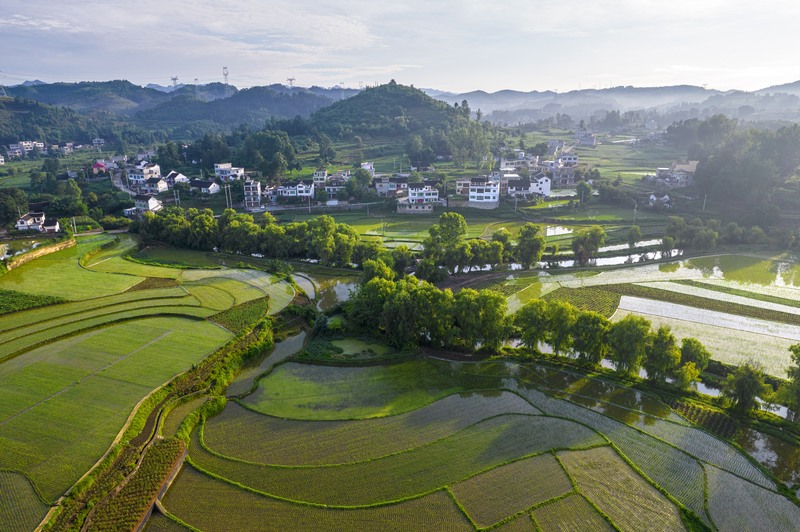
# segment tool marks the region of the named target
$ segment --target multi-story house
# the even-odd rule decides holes
[[[258,210],[261,206],[261,195],[262,191],[260,182],[255,180],[246,180],[244,183],[244,206],[245,210]]]
[[[231,163],[222,163],[214,165],[215,176],[222,181],[232,181],[241,179],[245,177],[244,168],[237,167],[233,167]]]

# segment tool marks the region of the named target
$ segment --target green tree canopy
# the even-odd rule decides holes
[[[615,363],[618,372],[628,375],[636,375],[640,367],[650,340],[650,321],[642,317],[633,315],[628,315],[611,326],[609,337],[609,342],[611,349],[611,358]]]

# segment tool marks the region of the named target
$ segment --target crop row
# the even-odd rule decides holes
[[[678,530],[683,528],[680,512],[674,504],[655,488],[649,484],[632,469],[610,447],[599,447],[592,450],[557,453],[559,458],[576,484],[579,491],[605,513],[620,528],[624,530]]]
[[[620,294],[602,289],[596,288],[573,288],[561,287],[543,296],[542,299],[549,301],[557,300],[569,303],[581,310],[593,311],[609,317],[615,312],[619,304],[620,298]]]
[[[131,292],[156,289],[164,289],[176,287],[179,285],[177,279],[157,277],[146,277],[145,279],[125,291],[127,292]]]
[[[262,530],[266,528],[277,530],[413,530],[438,532],[442,530],[469,531],[475,530],[445,491],[440,491],[415,499],[396,504],[360,509],[330,509],[306,506],[262,496],[205,475],[187,464],[177,478],[163,499],[163,504],[168,511],[192,526],[204,530]],[[345,490],[350,489],[354,484],[353,479],[338,488]]]
[[[0,471],[0,520],[3,529],[12,532],[20,532],[32,530],[37,526],[47,512],[50,507],[41,502],[28,479],[23,475],[15,472],[5,471]]]
[[[709,499],[708,503],[710,515],[720,530],[800,530],[800,509],[786,498],[712,466],[707,466]]]
[[[745,305],[721,300],[692,295],[640,285],[626,283],[620,284],[605,285],[604,289],[622,295],[661,301],[713,311],[770,321],[795,325],[800,325],[800,315],[754,306]]]
[[[575,530],[610,531],[615,530],[594,508],[581,494],[574,494],[535,508],[532,512],[533,517],[538,528],[543,531]]]
[[[145,306],[141,308],[129,309],[77,321],[39,331],[4,343],[0,347],[0,361],[11,358],[23,352],[67,336],[116,323],[148,317],[163,316],[171,316],[202,319],[207,317],[212,312],[205,308],[193,306],[161,306],[155,307]]]
[[[720,285],[693,280],[676,280],[675,283],[718,292],[770,303],[793,307],[800,308],[800,301],[793,299],[762,293],[740,289],[729,286]]]
[[[480,527],[488,527],[516,513],[553,498],[567,493],[573,490],[570,480],[553,455],[548,453],[501,466],[451,486],[450,490],[475,523]]]
[[[235,334],[239,334],[250,328],[261,319],[266,316],[269,306],[269,299],[265,297],[243,303],[235,306],[216,314],[212,315],[208,319],[226,328]]]
[[[261,491],[294,500],[341,506],[365,505],[406,498],[431,491],[516,459],[554,449],[584,448],[605,443],[597,434],[585,427],[562,419],[523,415],[502,415],[471,426],[450,437],[439,440],[429,445],[372,461],[333,467],[290,468],[261,466],[228,460],[212,455],[201,447],[196,438],[190,448],[190,457],[195,464],[223,477]],[[347,490],[342,490],[340,486],[352,486]],[[356,485],[353,479],[363,479]]]
[[[0,333],[0,344],[16,339],[60,326],[78,322],[100,316],[107,315],[144,308],[163,306],[199,306],[195,298],[185,296],[181,298],[161,298],[126,302],[84,311],[80,313],[46,319],[41,319],[35,323]]]
[[[716,410],[694,403],[689,403],[681,401],[676,401],[673,408],[687,419],[692,422],[717,435],[727,439],[731,437],[738,429],[738,422],[723,412]]]
[[[250,461],[271,464],[298,465],[320,465],[363,461],[421,446],[451,435],[468,426],[495,415],[510,413],[534,414],[538,412],[519,396],[506,392],[492,394],[451,395],[432,404],[405,414],[357,421],[305,421],[281,419],[255,413],[234,403],[229,404],[221,414],[207,420],[204,431],[204,442],[213,450],[226,455]],[[245,446],[240,443],[245,440],[249,443]]]
[[[110,530],[133,529],[138,525],[151,506],[159,491],[166,481],[168,476],[183,453],[184,448],[181,440],[171,439],[153,445],[148,449],[139,467],[122,487],[120,491],[112,495],[97,506],[90,517],[90,529],[99,531]]]
[[[34,308],[67,302],[62,298],[53,296],[28,294],[11,290],[0,289],[0,315],[11,313]]]
[[[146,290],[135,292],[124,292],[119,294],[74,302],[70,302],[12,314],[4,317],[0,326],[0,333],[18,328],[28,326],[33,323],[41,322],[73,315],[79,315],[84,312],[130,302],[169,298],[184,298],[188,294],[179,288],[165,289]]]

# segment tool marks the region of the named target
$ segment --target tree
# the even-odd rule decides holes
[[[466,221],[462,215],[454,212],[445,212],[440,216],[438,225],[439,231],[439,239],[442,246],[446,249],[454,247],[463,240],[467,232],[467,225]]]
[[[555,354],[558,355],[571,348],[573,338],[572,334],[573,328],[577,315],[577,309],[569,303],[557,300],[548,302],[546,314],[548,324],[547,328],[548,332],[547,337],[552,348]]]
[[[453,332],[453,313],[454,297],[450,289],[441,290],[424,280],[413,292],[415,303],[416,315],[422,340],[436,347],[440,347],[449,343]]]
[[[642,234],[640,228],[636,225],[632,225],[628,233],[628,244],[630,248],[634,248],[637,242],[642,239]]]
[[[790,357],[794,365],[787,367],[787,373],[789,382],[788,385],[790,393],[789,401],[790,405],[794,411],[800,410],[800,344],[794,344],[789,347]]]
[[[538,350],[540,342],[545,341],[548,333],[549,321],[547,312],[548,306],[546,302],[540,299],[536,299],[523,306],[515,315],[515,325],[521,329],[521,338],[524,345],[529,348]]]
[[[644,361],[644,366],[648,374],[648,378],[655,381],[662,382],[666,380],[666,376],[671,376],[680,363],[681,359],[681,353],[677,345],[676,339],[667,326],[661,326],[653,336],[651,341],[651,345]]]
[[[675,383],[680,389],[687,390],[691,388],[694,383],[698,381],[701,371],[696,367],[695,363],[690,361],[686,363],[675,371]]]
[[[516,248],[517,257],[524,269],[528,269],[540,260],[545,248],[545,241],[544,237],[541,233],[541,227],[535,224],[528,222],[522,227],[520,231]]]
[[[608,338],[610,326],[609,320],[604,316],[596,312],[590,311],[583,311],[578,314],[572,328],[573,348],[578,354],[580,360],[589,365],[596,366],[606,357],[609,349]]]
[[[506,336],[507,332],[505,313],[507,306],[507,301],[503,295],[491,290],[481,290],[463,289],[454,296],[453,314],[455,324],[458,329],[460,342],[466,347],[474,348],[479,342],[484,349],[495,350],[499,348]]]
[[[684,338],[681,343],[681,361],[685,364],[689,362],[693,362],[700,373],[705,370],[708,365],[711,355],[702,343],[698,340],[694,338]]]
[[[605,241],[605,231],[599,226],[593,226],[574,235],[572,242],[572,247],[575,259],[580,266],[585,266],[596,254]]]
[[[370,331],[374,332],[378,321],[383,314],[383,309],[386,302],[395,290],[395,282],[375,277],[365,284],[361,285],[351,299],[347,306],[347,319],[356,330]]]
[[[393,281],[395,277],[395,272],[381,260],[366,259],[362,264],[363,271],[362,276],[362,285],[374,278],[381,278],[387,280]]]
[[[416,318],[416,306],[411,294],[399,284],[397,288],[387,299],[383,306],[380,323],[385,332],[387,344],[403,350],[410,350],[418,346],[419,335]]]
[[[617,371],[623,374],[630,375],[636,375],[640,367],[650,340],[650,321],[640,316],[628,315],[611,326],[609,334],[609,342],[611,349],[611,358],[615,362]]]
[[[579,199],[581,205],[582,205],[590,200],[592,193],[592,187],[588,182],[584,181],[580,181],[576,186],[576,192]]]
[[[732,401],[734,409],[741,412],[745,412],[754,408],[757,405],[756,398],[760,396],[763,398],[770,394],[771,390],[769,386],[764,383],[764,377],[762,368],[756,363],[752,361],[749,361],[737,367],[727,378],[723,386],[723,395]]]

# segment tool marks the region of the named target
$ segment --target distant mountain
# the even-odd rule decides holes
[[[682,85],[677,86],[642,88],[625,86],[603,89],[587,89],[558,93],[551,91],[535,91],[525,92],[510,90],[503,90],[493,93],[474,91],[466,93],[451,93],[427,89],[425,93],[454,105],[466,99],[473,110],[480,109],[485,114],[495,111],[510,111],[528,109],[542,109],[550,104],[571,109],[575,112],[583,112],[588,108],[599,108],[619,110],[645,109],[700,102],[721,92],[693,86]]]
[[[168,85],[166,86],[154,83],[150,83],[145,86],[145,88],[152,89],[156,90],[160,92],[170,93],[178,89],[186,86],[186,84]]]
[[[9,96],[24,98],[55,106],[61,106],[83,112],[105,111],[117,114],[130,115],[143,109],[153,107],[170,98],[169,94],[136,85],[124,80],[102,82],[58,83],[11,87],[6,90]]]
[[[312,123],[321,129],[335,135],[340,135],[346,132],[373,134],[396,134],[419,131],[431,128],[444,128],[454,123],[461,114],[444,101],[435,99],[412,87],[397,84],[393,81],[387,84],[372,88],[368,88],[349,98],[335,103],[318,111],[312,115]]]
[[[782,93],[791,95],[800,96],[800,81],[795,81],[795,82],[779,85],[769,87],[755,91],[756,94],[761,95]]]
[[[134,118],[137,123],[152,129],[167,129],[179,127],[189,131],[201,127],[207,130],[215,124],[226,129],[241,124],[247,124],[263,127],[264,123],[272,117],[279,118],[308,117],[314,112],[331,103],[330,99],[302,90],[295,90],[278,92],[266,87],[255,87],[239,91],[227,98],[219,98],[208,102],[195,99],[193,87],[188,86],[175,92],[174,97],[150,109],[137,113]],[[217,91],[224,90],[223,84],[218,84]]]
[[[90,143],[93,138],[110,133],[111,126],[108,121],[87,116],[72,110],[59,107],[48,106],[35,101],[8,97],[0,97],[0,145],[5,145],[27,139],[39,140],[48,144],[62,142]]]
[[[40,80],[29,80],[27,81],[26,81],[19,85],[26,87],[31,86],[42,85],[46,83]]]

